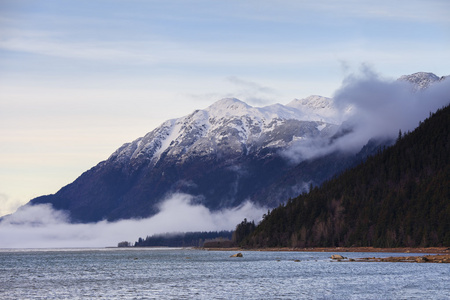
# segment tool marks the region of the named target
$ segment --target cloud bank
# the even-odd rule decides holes
[[[171,232],[208,231],[234,230],[235,226],[245,218],[258,221],[267,209],[247,202],[235,208],[226,209],[216,212],[212,212],[203,205],[193,204],[193,196],[186,194],[173,194],[159,205],[160,211],[155,216],[145,219],[133,219],[110,222],[104,221],[88,224],[71,224],[67,215],[61,211],[54,210],[48,204],[21,207],[16,213],[5,217],[0,223],[0,248],[48,248],[95,247],[116,246],[119,241],[126,241],[134,242],[140,237],[144,238],[148,235]]]
[[[282,154],[295,163],[328,154],[334,151],[357,152],[371,139],[383,140],[397,138],[400,129],[403,133],[413,130],[432,113],[450,103],[450,78],[433,83],[425,89],[416,91],[411,82],[383,78],[368,67],[363,66],[359,74],[352,74],[345,78],[341,87],[334,93],[333,100],[344,122],[341,126],[341,131],[347,132],[331,142],[326,138],[308,139],[299,141]]]
[[[1,202],[0,211],[0,216],[2,216],[7,214],[18,209],[21,205],[19,200],[15,199],[11,199],[7,194],[1,193],[0,194],[0,204]]]
[[[353,144],[359,147],[365,143],[371,138],[395,138],[400,130],[404,132],[414,130],[429,114],[446,105],[450,102],[450,79],[445,80],[431,84],[428,88],[415,92],[411,83],[405,81],[384,79],[369,68],[363,67],[359,75],[351,75],[344,80],[342,87],[335,92],[334,100],[340,111],[349,106],[353,109],[351,115],[347,121],[348,125],[352,127],[352,133],[340,141],[340,147],[346,148],[344,145]]]

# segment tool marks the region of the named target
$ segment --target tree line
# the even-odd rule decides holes
[[[200,247],[204,246],[205,242],[226,240],[230,241],[232,237],[233,231],[212,231],[208,232],[197,232],[175,233],[168,233],[152,235],[145,238],[140,238],[134,243],[134,247]]]

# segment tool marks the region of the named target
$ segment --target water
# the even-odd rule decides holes
[[[281,252],[267,252],[245,251],[242,258],[229,258],[233,252],[219,251],[215,252],[185,249],[69,249],[65,250],[0,250],[0,299],[450,299],[450,264],[387,263],[365,262],[336,262],[329,259],[331,253]],[[379,257],[399,255],[391,253],[340,253],[351,258],[375,256]]]

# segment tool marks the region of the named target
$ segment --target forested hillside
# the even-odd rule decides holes
[[[393,247],[406,246],[450,246],[450,106],[439,110],[422,123],[412,132],[404,135],[400,132],[396,144],[369,158],[363,163],[326,182],[320,187],[313,188],[308,194],[304,194],[269,212],[250,235],[236,235],[236,242],[245,247],[280,247],[353,246]],[[244,222],[237,226],[236,232],[241,232],[240,227],[249,225]]]

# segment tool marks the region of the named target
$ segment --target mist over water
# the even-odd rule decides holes
[[[234,230],[235,226],[245,218],[258,221],[267,209],[256,206],[250,202],[246,202],[238,207],[212,212],[203,205],[192,204],[193,196],[185,194],[173,194],[159,205],[160,212],[151,218],[122,220],[115,222],[101,221],[96,223],[82,224],[72,224],[68,222],[69,218],[65,212],[52,209],[50,204],[21,207],[17,212],[4,218],[0,223],[0,248],[36,248],[95,247],[116,246],[118,242],[123,241],[135,242],[139,237],[161,233],[199,231],[209,231]]]

